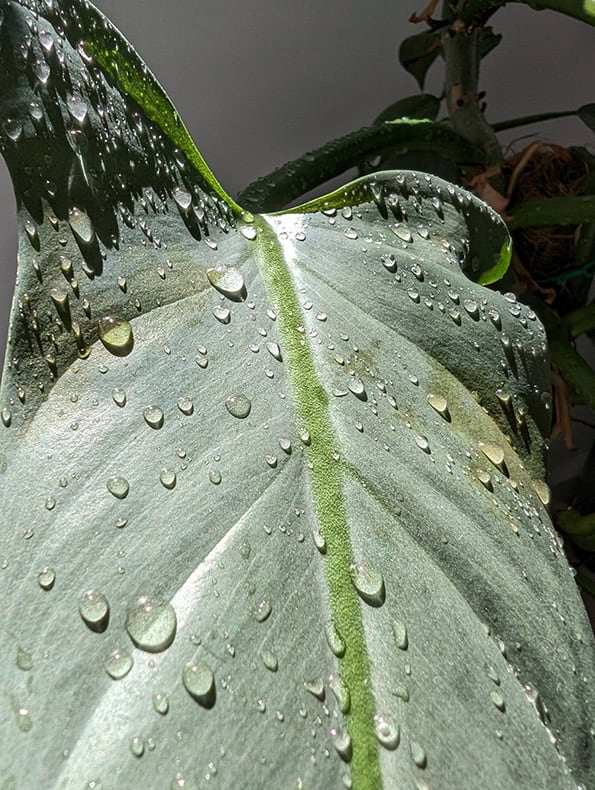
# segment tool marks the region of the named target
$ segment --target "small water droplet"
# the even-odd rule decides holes
[[[186,665],[183,671],[183,684],[189,694],[202,706],[206,708],[211,708],[215,704],[216,692],[215,681],[213,673],[205,663],[201,662],[193,662]]]
[[[177,405],[180,411],[184,414],[188,416],[193,413],[194,409],[193,401],[189,397],[183,396],[177,399]]]
[[[324,537],[321,533],[319,529],[317,529],[312,532],[312,536],[314,544],[318,550],[322,554],[326,554],[326,541]]]
[[[382,575],[375,569],[363,564],[357,564],[351,567],[351,576],[354,587],[362,599],[371,606],[378,607],[384,603],[386,595],[384,581]]]
[[[338,707],[342,714],[347,714],[351,707],[351,695],[349,689],[341,677],[337,675],[330,675],[328,684],[337,702]]]
[[[162,409],[156,405],[150,403],[143,411],[143,416],[147,424],[152,428],[156,430],[162,427],[164,419],[164,415]]]
[[[490,692],[490,698],[492,702],[496,707],[499,710],[503,712],[505,711],[505,701],[503,696],[501,692],[494,690]]]
[[[23,671],[28,671],[32,670],[33,666],[33,660],[32,653],[28,650],[18,645],[17,649],[16,664],[19,669]]]
[[[367,395],[364,383],[361,378],[357,377],[352,377],[348,384],[349,390],[359,399],[363,401],[367,401]]]
[[[106,671],[113,679],[118,680],[124,677],[129,673],[133,666],[134,662],[132,657],[128,651],[117,649],[111,653],[104,663],[104,667]]]
[[[160,652],[168,648],[174,640],[177,626],[177,620],[174,608],[169,602],[160,598],[150,598],[143,595],[128,612],[125,625],[127,631],[134,644],[140,649],[153,653]]]
[[[233,301],[243,301],[246,297],[246,292],[243,275],[238,269],[221,266],[207,270],[207,277],[211,285],[220,293]]]
[[[109,316],[105,316],[98,322],[98,332],[99,338],[107,350],[115,356],[125,356],[129,354],[133,347],[134,343],[133,331],[130,323],[124,319],[116,318]]]
[[[404,623],[398,621],[394,621],[392,628],[394,636],[396,646],[402,650],[407,650],[408,646],[408,636],[407,629]]]
[[[222,477],[220,471],[217,469],[209,469],[208,475],[210,482],[215,485],[219,485],[222,481]]]
[[[278,660],[275,654],[271,650],[267,649],[263,649],[261,653],[261,658],[263,662],[264,666],[272,672],[276,672],[278,669]]]
[[[325,627],[325,636],[328,644],[333,654],[339,658],[344,657],[346,650],[346,646],[344,640],[335,626],[332,622],[328,622]]]
[[[324,683],[321,678],[315,678],[315,679],[304,681],[304,686],[307,691],[322,702],[325,698],[325,692]]]
[[[124,499],[129,493],[129,482],[123,477],[116,476],[107,480],[107,488],[112,495],[120,499]]]
[[[212,312],[216,319],[223,324],[229,324],[231,319],[231,312],[228,308],[221,305],[217,305],[213,308]]]
[[[124,407],[126,405],[127,399],[125,391],[121,388],[117,387],[112,390],[112,398],[115,404],[120,407]]]
[[[49,567],[45,567],[38,573],[37,577],[39,586],[46,591],[51,590],[54,585],[56,577],[56,574],[53,568]]]
[[[130,742],[130,750],[133,755],[138,758],[142,757],[144,753],[145,746],[144,739],[140,736],[134,736]]]
[[[272,609],[271,604],[265,599],[261,599],[256,605],[253,610],[254,616],[258,622],[263,622],[270,616]]]
[[[391,229],[396,236],[403,241],[407,243],[413,242],[413,237],[409,229],[401,225],[397,225],[396,227],[391,227]]]
[[[69,224],[77,240],[84,245],[90,244],[93,240],[95,236],[93,225],[88,215],[77,207],[74,207],[69,210]]]
[[[345,762],[350,762],[352,755],[352,745],[351,738],[347,730],[340,728],[334,728],[331,731],[333,745],[338,754]]]
[[[101,592],[87,591],[79,603],[79,612],[81,617],[90,630],[101,634],[107,627],[109,620],[110,609],[108,601],[105,595]]]
[[[165,467],[161,470],[159,478],[162,485],[166,488],[170,490],[176,487],[177,477],[175,470]]]
[[[257,230],[254,226],[250,225],[245,225],[240,228],[240,233],[248,240],[252,240],[256,239],[257,235]]]
[[[266,345],[267,349],[272,356],[278,361],[282,361],[282,355],[281,350],[278,344],[274,342],[268,342]]]
[[[412,740],[410,743],[410,750],[412,758],[416,766],[422,769],[426,767],[427,763],[427,755],[425,749],[416,741]]]
[[[415,440],[417,446],[425,453],[430,454],[431,450],[427,437],[420,435],[416,435]]]
[[[397,261],[395,255],[391,253],[386,253],[381,256],[381,260],[383,264],[388,271],[392,273],[396,271],[397,267]]]
[[[430,406],[447,421],[450,421],[450,416],[447,402],[445,397],[439,394],[432,393],[428,393],[426,400]]]
[[[241,394],[235,394],[227,397],[225,401],[225,405],[228,412],[233,416],[239,419],[244,419],[250,414],[252,403],[248,398]]]
[[[156,712],[162,715],[166,715],[169,710],[169,701],[168,696],[162,692],[158,692],[153,695],[153,706]]]
[[[377,739],[382,746],[389,750],[395,750],[399,744],[400,738],[400,726],[390,717],[377,714],[374,718],[375,734]]]

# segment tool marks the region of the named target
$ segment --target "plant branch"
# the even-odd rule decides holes
[[[496,132],[502,131],[539,122],[568,117],[572,117],[577,115],[577,110],[569,110],[567,111],[557,111],[547,112],[524,116],[519,117],[498,122],[492,124],[492,129]]]

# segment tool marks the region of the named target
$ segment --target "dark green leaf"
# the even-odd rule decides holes
[[[584,105],[578,109],[577,114],[580,118],[591,130],[595,132],[595,102],[590,104]]]
[[[399,60],[404,69],[411,74],[417,81],[422,91],[427,72],[442,49],[440,31],[425,31],[403,39],[399,49]]]
[[[441,100],[433,95],[422,93],[400,99],[392,104],[379,114],[373,123],[379,124],[383,122],[409,118],[412,119],[423,119],[436,120],[440,108]]]
[[[494,49],[498,46],[502,39],[502,34],[496,34],[490,26],[482,26],[479,41],[479,53],[481,58],[485,57]]]
[[[249,185],[237,196],[241,204],[252,211],[272,211],[279,210],[316,187],[367,160],[372,160],[398,148],[401,152],[416,151],[430,151],[456,162],[472,164],[485,161],[484,153],[446,125],[426,120],[397,120],[361,129],[337,139],[286,164]]]
[[[515,230],[522,227],[552,225],[579,224],[585,222],[595,222],[595,195],[585,195],[576,197],[546,198],[547,199],[529,201],[520,205],[511,212],[511,217],[508,223],[510,229]]]
[[[591,756],[585,742],[595,686],[590,629],[547,513],[542,434],[549,424],[548,367],[543,329],[530,310],[467,279],[465,271],[487,283],[501,275],[510,255],[507,228],[489,208],[461,189],[416,173],[387,173],[361,180],[289,213],[251,217],[229,200],[196,151],[159,86],[115,30],[87,2],[4,2],[0,55],[0,142],[15,183],[19,214],[19,270],[0,402],[0,510],[3,524],[2,677],[2,781],[5,788],[198,787],[215,778],[221,787],[407,787],[574,788],[589,778]]]
[[[521,2],[535,10],[551,10],[556,11],[595,26],[595,4],[590,0],[466,0],[460,15],[461,19],[468,24],[476,22],[495,12],[499,8],[504,6],[508,2]]]

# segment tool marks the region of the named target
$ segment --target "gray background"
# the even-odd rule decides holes
[[[424,29],[407,21],[411,12],[422,8],[425,0],[376,0],[363,4],[354,0],[222,0],[214,4],[189,0],[98,0],[97,4],[125,34],[158,77],[176,105],[205,158],[225,188],[233,194],[256,177],[318,145],[370,122],[383,108],[400,97],[418,92],[414,79],[400,68],[396,54],[401,39]],[[592,80],[594,32],[588,26],[549,11],[535,12],[520,4],[511,4],[492,17],[495,30],[504,34],[503,43],[483,61],[481,88],[487,92],[488,117],[493,120],[547,110],[573,108],[595,100]],[[16,229],[14,197],[5,165],[0,159],[0,314],[0,359],[3,353],[16,266]],[[564,120],[513,131],[508,140],[533,132],[562,143],[586,144],[594,138],[578,120]],[[440,59],[431,70],[425,90],[440,93],[443,67]]]

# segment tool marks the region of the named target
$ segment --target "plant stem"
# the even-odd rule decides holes
[[[456,31],[451,28],[446,29],[442,36],[443,51],[446,63],[446,96],[449,115],[453,128],[467,139],[485,151],[488,165],[500,162],[502,157],[500,145],[492,128],[487,122],[479,106],[478,93],[479,65],[480,61],[479,46],[481,29],[477,27],[470,34],[465,30]]]
[[[563,197],[529,201],[520,205],[517,209],[511,212],[512,216],[508,221],[509,229],[513,230],[523,227],[533,226],[578,224],[595,221],[595,194],[576,197]]]
[[[565,327],[573,339],[589,331],[595,330],[595,301],[591,303],[575,310],[565,315],[562,320]]]
[[[547,112],[524,116],[512,119],[505,120],[492,124],[492,129],[497,132],[544,121],[561,118],[576,116],[577,110],[569,110],[567,111],[557,111]]]

